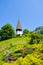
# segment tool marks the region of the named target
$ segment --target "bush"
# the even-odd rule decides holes
[[[5,24],[1,29],[1,40],[4,40],[9,39],[13,37],[14,37],[15,33],[13,27],[12,28],[11,24]]]
[[[31,35],[31,39],[29,43],[29,44],[40,43],[40,35],[36,33],[32,33]]]
[[[29,30],[28,29],[24,29],[23,33],[24,35],[29,33]]]

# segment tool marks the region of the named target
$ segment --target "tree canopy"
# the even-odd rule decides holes
[[[6,25],[2,26],[1,30],[0,34],[1,32],[1,39],[3,40],[8,39],[14,37],[15,33],[13,28],[11,24],[4,24]]]
[[[29,30],[28,29],[24,29],[23,34],[28,34],[29,32]]]

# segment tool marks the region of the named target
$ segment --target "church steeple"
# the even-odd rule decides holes
[[[20,23],[20,19],[18,19],[18,24],[17,25],[16,32],[18,30],[22,30],[21,24]]]
[[[22,28],[20,23],[20,19],[18,19],[18,23],[16,29],[16,34],[22,36]]]

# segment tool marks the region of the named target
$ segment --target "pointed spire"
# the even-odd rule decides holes
[[[18,22],[16,30],[22,30],[22,28],[20,23],[20,19],[18,19]]]

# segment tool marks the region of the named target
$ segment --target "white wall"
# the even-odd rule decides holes
[[[22,35],[22,31],[18,31],[16,32],[18,36],[18,34]]]

